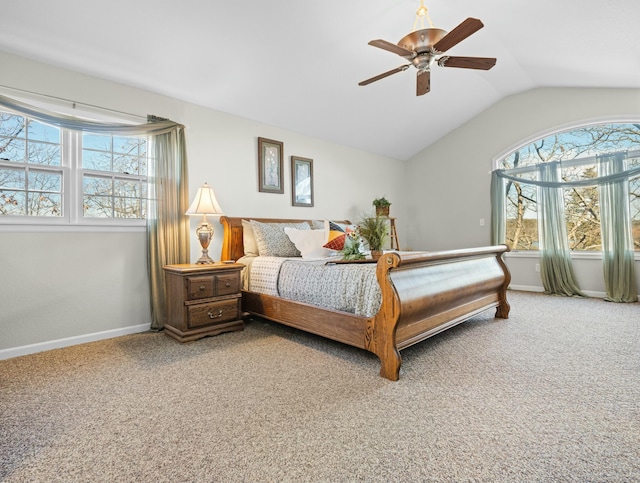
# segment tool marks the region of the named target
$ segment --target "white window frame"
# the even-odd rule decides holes
[[[82,133],[78,132],[76,141],[74,147],[77,151],[75,158],[77,165],[75,172],[75,176],[77,199],[75,203],[77,224],[86,225],[111,226],[146,226],[147,222],[146,218],[139,219],[125,218],[103,218],[85,217],[82,215],[83,211],[83,200],[84,196],[83,185],[83,179],[85,174],[95,175],[94,176],[114,179],[135,180],[139,180],[146,184],[147,201],[146,213],[148,217],[149,209],[149,197],[150,189],[148,185],[149,179],[149,175],[128,175],[123,173],[111,171],[102,171],[86,169],[82,167]],[[147,137],[147,172],[150,168],[150,158],[149,154],[152,147],[151,137]]]
[[[60,128],[61,166],[50,166],[30,165],[26,167],[46,171],[62,173],[62,216],[30,216],[0,215],[0,229],[10,229],[14,227],[22,229],[26,227],[100,227],[108,229],[133,229],[137,231],[145,228],[148,219],[83,217],[83,175],[87,173],[122,179],[135,179],[147,184],[147,202],[150,194],[149,175],[126,175],[122,173],[87,170],[82,167],[82,132]],[[10,168],[16,168],[25,167],[15,163],[0,161],[0,166]],[[26,118],[23,114],[2,107],[1,111]],[[151,139],[148,138],[147,154],[149,158],[152,147]],[[151,168],[149,159],[147,165],[147,171]],[[149,215],[149,206],[147,206],[145,215]]]

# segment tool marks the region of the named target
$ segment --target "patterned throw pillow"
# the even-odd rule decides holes
[[[328,241],[323,246],[326,248],[338,251],[341,251],[344,247],[346,235],[348,233],[355,231],[355,227],[351,225],[343,225],[330,221],[329,222],[329,230]]]
[[[301,257],[300,252],[286,234],[283,228],[288,227],[304,230],[310,230],[310,226],[307,222],[295,223],[264,223],[253,220],[250,220],[254,233],[254,235],[258,250],[260,256],[287,257]]]

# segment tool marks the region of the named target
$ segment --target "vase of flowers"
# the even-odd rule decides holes
[[[345,237],[345,241],[342,253],[344,260],[361,260],[365,258],[365,256],[362,252],[361,247],[361,238],[359,232],[356,230],[347,233]]]

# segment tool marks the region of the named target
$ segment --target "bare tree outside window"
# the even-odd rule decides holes
[[[85,217],[104,218],[123,218],[142,219],[146,218],[147,185],[146,181],[148,162],[148,141],[144,138],[90,134],[84,133],[83,138],[82,164],[85,171],[83,177],[83,211]]]
[[[144,220],[147,215],[147,172],[149,164],[149,143],[146,137],[83,133],[64,130],[9,112],[0,111],[0,219],[13,217],[62,218],[72,202],[79,205],[78,212],[83,219],[97,219]],[[77,173],[81,180],[80,186],[75,186],[73,173]]]
[[[536,179],[536,165],[547,162],[561,162],[561,176],[563,181],[574,181],[597,177],[595,157],[599,155],[623,151],[628,153],[627,162],[631,167],[640,163],[640,124],[628,123],[618,123],[582,127],[545,137],[520,148],[503,159],[501,167],[527,179]],[[564,189],[566,224],[570,250],[601,251],[599,193],[596,185]],[[509,180],[506,185],[506,240],[513,250],[538,250],[537,187]],[[640,179],[633,179],[629,181],[631,218],[635,249],[640,251]]]
[[[62,184],[62,172],[59,168],[62,164],[61,155],[61,138],[60,129],[18,116],[7,113],[0,113],[0,215],[58,217],[63,215]]]

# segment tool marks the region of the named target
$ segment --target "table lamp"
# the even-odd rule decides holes
[[[207,220],[207,215],[222,215],[223,213],[215,197],[213,189],[205,182],[198,190],[192,203],[185,213],[187,215],[203,215],[202,221],[196,230],[196,234],[202,247],[202,256],[197,260],[196,264],[211,264],[215,262],[208,256],[208,247],[213,236],[214,232],[213,227]]]

